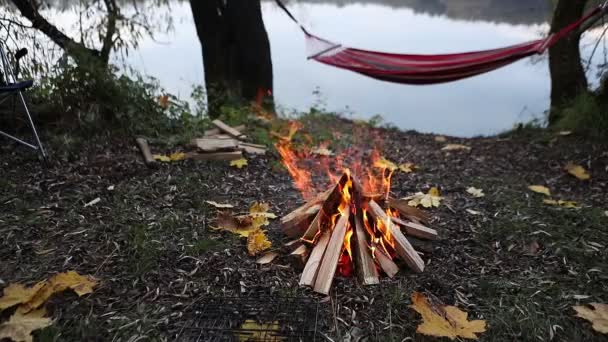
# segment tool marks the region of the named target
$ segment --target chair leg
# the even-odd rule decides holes
[[[41,142],[37,131],[31,115],[22,92],[20,91],[19,90],[18,94],[23,106],[29,121],[29,124],[32,130],[35,141],[37,145],[37,148],[44,162],[46,163],[48,162],[48,158],[45,150]]]

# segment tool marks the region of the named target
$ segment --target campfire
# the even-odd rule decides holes
[[[294,179],[294,183],[302,192],[308,202],[282,218],[281,223],[283,231],[286,235],[297,240],[287,244],[294,251],[289,256],[303,267],[299,285],[312,287],[314,291],[323,294],[328,294],[336,274],[347,276],[356,274],[361,284],[366,285],[378,284],[381,273],[392,278],[399,272],[399,264],[404,264],[415,273],[424,272],[425,264],[415,246],[428,250],[428,244],[422,240],[433,240],[437,238],[437,232],[427,227],[430,218],[424,212],[408,205],[407,201],[394,199],[390,195],[390,183],[393,171],[379,167],[377,171],[364,169],[357,165],[354,173],[345,168],[337,178],[326,170],[332,181],[330,188],[315,195],[311,171],[301,165],[304,160],[286,144],[277,146],[287,168]],[[345,165],[342,158],[334,158],[341,165]],[[361,182],[359,177],[365,176],[365,183]],[[375,161],[379,159],[375,152]]]

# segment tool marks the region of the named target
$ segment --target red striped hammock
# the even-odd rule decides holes
[[[582,25],[589,25],[603,16],[608,8],[606,4],[596,8],[582,18],[561,30],[542,39],[503,48],[481,51],[462,53],[435,55],[420,55],[385,53],[345,47],[310,34],[307,30],[300,26],[306,35],[309,59],[313,59],[321,63],[359,73],[380,80],[404,84],[435,84],[454,81],[486,73],[536,54],[543,54],[546,50],[571,33]],[[277,2],[297,24],[297,21],[280,1]]]

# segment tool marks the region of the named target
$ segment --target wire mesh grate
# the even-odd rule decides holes
[[[179,340],[186,341],[249,341],[253,342],[264,341],[314,341],[317,336],[317,326],[319,319],[319,303],[312,299],[291,297],[287,298],[274,297],[252,298],[230,297],[222,297],[218,298],[202,298],[192,305],[185,313],[184,317],[192,317],[184,326],[180,333]]]

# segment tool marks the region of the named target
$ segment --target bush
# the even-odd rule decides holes
[[[585,93],[580,95],[569,105],[562,109],[561,119],[553,126],[560,130],[569,130],[584,134],[594,138],[608,138],[608,104],[601,101],[597,95],[590,93]]]

